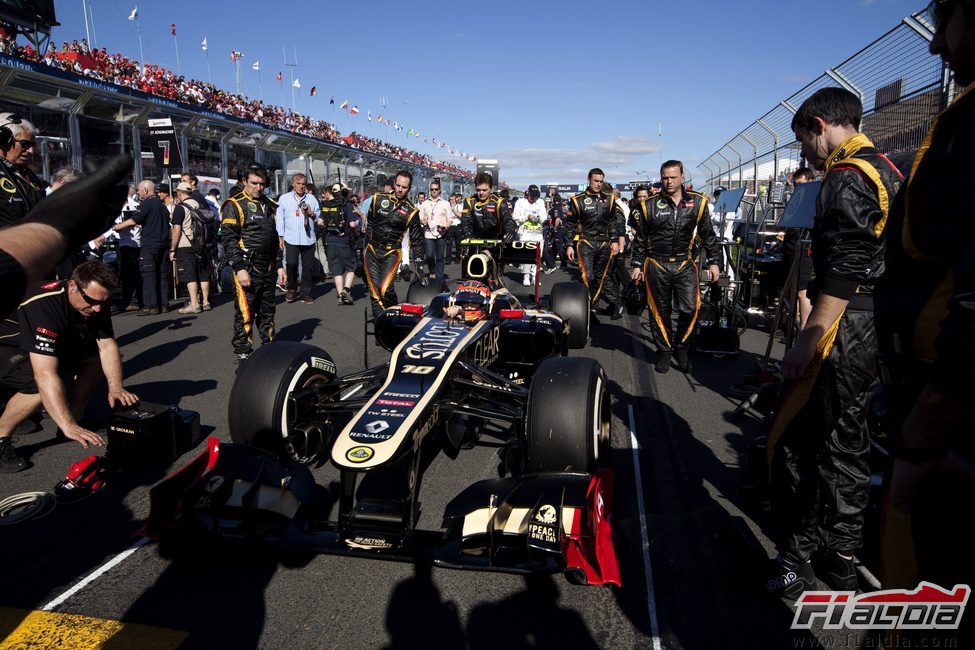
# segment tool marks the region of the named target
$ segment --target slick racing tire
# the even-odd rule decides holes
[[[228,424],[233,442],[258,448],[303,464],[311,463],[324,448],[326,439],[326,423],[302,423],[300,427],[295,427],[294,416],[288,398],[291,393],[314,385],[334,381],[337,369],[329,354],[319,348],[302,343],[279,341],[263,345],[251,355],[237,376],[231,391],[228,407]]]
[[[571,282],[563,282],[555,285],[552,290],[551,297],[551,310],[569,322],[568,346],[572,349],[580,349],[585,347],[589,337],[590,301],[587,287],[583,283]]]
[[[434,299],[437,295],[446,291],[446,286],[444,282],[440,280],[432,280],[425,286],[416,281],[412,282],[409,286],[405,302],[411,304],[417,304],[429,307]]]
[[[560,472],[565,471],[594,472],[598,463],[601,449],[609,441],[610,407],[605,375],[599,363],[592,359],[577,357],[554,357],[545,360],[539,366],[532,381],[527,404],[526,449],[526,467],[529,472]]]

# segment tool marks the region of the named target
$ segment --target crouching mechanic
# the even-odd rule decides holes
[[[287,279],[279,257],[279,240],[276,227],[276,204],[262,193],[268,176],[261,168],[250,168],[247,173],[243,190],[226,201],[221,209],[222,239],[226,258],[234,271],[235,301],[234,333],[232,343],[237,366],[246,361],[253,349],[253,327],[257,328],[263,344],[274,339],[275,289],[276,278],[283,286]]]
[[[41,292],[22,303],[15,319],[11,317],[0,323],[0,387],[13,391],[0,418],[0,471],[7,473],[18,472],[28,467],[28,462],[15,453],[10,438],[14,428],[44,406],[65,437],[78,442],[84,447],[104,444],[103,438],[79,424],[92,394],[102,380],[108,380],[108,406],[130,406],[138,402],[138,397],[123,387],[121,358],[114,336],[109,307],[116,280],[113,269],[100,262],[86,262],[75,268],[70,279],[42,285]],[[62,375],[70,376],[75,380],[69,403]]]
[[[404,170],[397,173],[391,193],[377,193],[371,198],[367,216],[366,245],[363,253],[364,273],[371,300],[373,316],[378,316],[386,307],[399,304],[393,284],[403,255],[401,248],[404,234],[409,233],[410,257],[415,260],[423,260],[423,234],[417,208],[407,199],[412,183],[412,174]]]
[[[614,195],[603,191],[604,172],[598,168],[593,168],[588,175],[589,184],[586,191],[572,196],[566,220],[570,234],[578,237],[578,262],[582,278],[589,291],[591,307],[594,311],[601,297],[609,303],[607,312],[614,321],[622,317],[624,310],[621,300],[619,281],[615,273],[611,272],[613,257],[623,251],[626,242],[625,237],[626,224],[624,214]],[[566,247],[566,255],[571,262],[576,255],[569,240]]]

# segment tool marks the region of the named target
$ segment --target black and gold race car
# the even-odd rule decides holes
[[[526,309],[502,287],[494,287],[483,317],[474,321],[451,315],[452,294],[440,293],[427,304],[402,304],[386,310],[373,323],[377,342],[391,352],[389,362],[341,377],[327,351],[301,343],[275,342],[258,348],[236,379],[229,402],[230,445],[211,438],[207,451],[153,488],[146,534],[164,541],[272,544],[287,548],[390,559],[430,561],[439,566],[514,572],[565,572],[570,579],[591,584],[620,583],[609,518],[613,475],[601,465],[601,453],[609,439],[610,403],[604,371],[594,359],[566,356],[570,347],[585,345],[586,337],[572,337],[573,322],[559,313],[588,314],[588,296],[582,284],[566,283],[554,288],[550,310]],[[498,448],[499,478],[468,485],[446,506],[439,530],[419,529],[420,489],[424,471],[439,453],[452,457],[478,445]],[[310,468],[327,463],[338,469],[339,479],[331,490],[317,484]]]

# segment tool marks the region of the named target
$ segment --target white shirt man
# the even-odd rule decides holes
[[[513,210],[512,217],[518,227],[518,235],[519,241],[533,241],[539,244],[539,254],[541,254],[543,245],[543,225],[548,217],[544,202],[539,199],[540,191],[536,185],[531,185],[523,198],[518,199]],[[535,283],[537,268],[536,264],[522,264],[523,286],[530,286]]]

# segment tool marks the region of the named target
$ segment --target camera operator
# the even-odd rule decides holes
[[[335,286],[338,305],[352,305],[354,301],[350,292],[354,279],[357,260],[355,248],[355,236],[360,226],[360,222],[351,204],[347,199],[350,190],[335,182],[325,193],[326,198],[321,212],[325,230],[327,257]]]
[[[299,173],[292,176],[291,191],[281,196],[278,205],[276,219],[280,246],[284,248],[288,281],[285,297],[287,303],[291,303],[298,299],[295,292],[298,287],[298,266],[299,258],[301,265],[300,300],[305,303],[311,303],[315,300],[311,297],[313,270],[312,264],[317,237],[316,226],[325,225],[320,216],[321,212],[317,199],[307,191],[306,175]]]
[[[0,418],[0,472],[10,473],[27,469],[28,462],[16,454],[10,439],[11,431],[43,405],[66,438],[77,441],[86,449],[89,444],[104,445],[100,436],[79,424],[94,390],[103,379],[108,379],[108,406],[136,404],[138,397],[124,389],[121,360],[108,308],[115,283],[115,273],[102,262],[85,262],[75,269],[70,279],[42,285],[40,293],[26,300],[19,308],[16,321],[5,319],[0,326],[0,385],[17,391],[9,400]],[[75,379],[70,404],[61,375],[66,372]]]
[[[37,133],[35,127],[23,117],[13,113],[2,113],[0,117],[0,228],[18,224],[24,217],[45,195],[46,183],[31,170],[28,164],[36,146]]]
[[[412,183],[412,175],[404,169],[395,175],[392,193],[378,193],[371,197],[367,219],[366,245],[363,254],[364,273],[371,299],[373,316],[378,316],[386,307],[399,304],[393,284],[402,258],[401,244],[405,235],[409,234],[411,256],[417,260],[422,259],[422,226],[419,221],[417,208],[407,199]]]

